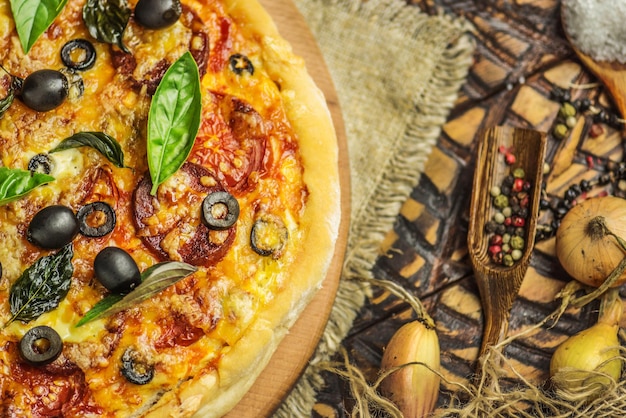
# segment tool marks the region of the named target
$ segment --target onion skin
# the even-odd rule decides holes
[[[589,225],[595,219],[601,218],[607,230],[622,238],[626,237],[626,200],[612,196],[589,198],[577,204],[569,210],[562,220],[556,234],[556,254],[561,265],[568,274],[581,283],[594,287],[599,287],[624,258],[626,254],[614,237],[606,234],[594,237],[589,231]],[[626,282],[626,270],[615,282],[611,287],[616,287]]]
[[[568,389],[575,390],[580,388],[585,380],[592,379],[594,383],[607,387],[610,383],[605,376],[598,375],[588,372],[600,372],[605,373],[615,381],[619,380],[621,374],[622,362],[619,358],[618,326],[599,323],[578,333],[564,341],[557,349],[553,355],[550,365],[550,375],[554,377],[558,372],[564,372],[579,378],[580,380],[571,379],[567,380]]]
[[[552,357],[550,365],[550,374],[554,385],[559,389],[569,394],[585,394],[589,397],[595,396],[620,379],[623,361],[620,355],[620,345],[618,334],[623,306],[616,289],[612,289],[604,297],[600,310],[600,316],[596,324],[570,337],[558,346]]]
[[[440,350],[438,338],[435,330],[419,321],[413,321],[402,326],[391,338],[383,355],[381,363],[381,372],[385,372],[397,367],[413,362],[423,363],[429,367],[420,364],[408,365],[393,372],[382,381],[380,386],[382,394],[394,402],[405,418],[420,418],[428,416],[434,409],[439,395],[440,377],[433,370],[438,372],[440,368]]]

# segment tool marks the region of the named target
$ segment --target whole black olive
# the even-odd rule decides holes
[[[32,243],[44,249],[60,249],[72,241],[79,231],[78,222],[74,213],[70,208],[62,205],[53,205],[44,208],[34,215],[28,227],[27,234],[27,239]]]
[[[23,359],[34,365],[44,365],[52,362],[61,354],[63,346],[62,340],[59,334],[52,328],[48,326],[37,326],[27,331],[19,343],[19,351]]]
[[[33,72],[24,79],[20,95],[21,99],[25,105],[36,111],[43,112],[51,110],[61,105],[67,97],[69,89],[69,84],[66,76],[59,71],[48,69],[44,69]]]
[[[141,277],[139,269],[133,258],[123,249],[116,247],[106,247],[97,254],[94,261],[94,272],[96,277],[105,288],[114,293],[125,294],[129,292],[139,284],[141,283]]]
[[[134,13],[135,20],[141,25],[149,29],[162,29],[172,25],[178,20],[182,12],[180,0],[139,0],[135,8]]]
[[[80,208],[77,213],[77,218],[79,222],[80,231],[84,236],[91,237],[101,237],[113,231],[116,224],[116,216],[112,207],[105,202],[98,201],[96,202],[90,203]]]
[[[139,385],[144,385],[150,382],[154,376],[154,366],[145,359],[133,348],[129,347],[124,352],[121,359],[121,374],[131,383]]]
[[[72,39],[63,46],[61,50],[61,58],[65,66],[72,69],[81,71],[89,69],[94,66],[96,59],[96,50],[92,43],[85,39]]]
[[[240,210],[238,202],[234,196],[225,191],[218,191],[210,194],[204,199],[202,207],[203,221],[208,228],[215,230],[224,230],[229,228],[234,225],[238,218]]]

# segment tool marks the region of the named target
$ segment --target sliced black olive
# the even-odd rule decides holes
[[[149,362],[144,358],[142,358],[141,354],[131,347],[129,347],[124,352],[121,359],[121,374],[131,383],[139,385],[144,385],[150,382],[154,376],[154,365]]]
[[[172,25],[178,20],[182,12],[182,8],[180,0],[139,0],[135,8],[134,13],[135,20],[141,25],[149,29],[162,29]]]
[[[102,237],[112,232],[116,224],[116,215],[114,210],[107,202],[97,201],[83,206],[78,211],[76,216],[78,220],[80,232],[85,236],[90,237]]]
[[[61,58],[65,66],[72,69],[81,71],[89,69],[94,66],[96,59],[96,50],[92,43],[85,39],[74,39],[67,42],[61,49]]]
[[[260,255],[265,256],[271,256],[276,259],[280,257],[287,243],[288,237],[288,231],[282,220],[276,216],[267,214],[258,218],[254,223],[251,232],[250,240],[252,249]]]
[[[230,56],[229,60],[230,68],[235,74],[240,75],[245,71],[252,75],[254,74],[254,67],[252,63],[249,58],[242,54],[235,54]]]
[[[203,221],[208,228],[215,230],[224,230],[229,228],[234,225],[238,218],[240,210],[238,201],[229,193],[225,191],[218,191],[210,194],[204,199],[202,207]]]
[[[36,155],[31,158],[28,164],[28,170],[32,172],[36,172],[46,174],[50,174],[52,170],[52,162],[48,154],[41,153]]]
[[[27,234],[27,239],[32,243],[42,248],[49,249],[60,249],[72,241],[79,231],[78,221],[72,210],[68,207],[61,205],[53,205],[44,208],[34,215],[28,227]]]
[[[105,288],[114,293],[125,294],[129,292],[139,284],[141,283],[141,277],[139,269],[133,258],[124,250],[118,247],[106,247],[97,254],[94,260],[94,272],[96,277]]]
[[[27,331],[19,343],[19,351],[23,359],[34,365],[44,365],[52,362],[61,354],[63,346],[62,340],[59,334],[52,328],[48,326],[37,326]]]
[[[36,111],[43,112],[51,110],[61,105],[67,97],[69,89],[69,85],[67,77],[59,71],[48,69],[42,69],[32,73],[25,78],[22,85],[20,96],[25,105]]]

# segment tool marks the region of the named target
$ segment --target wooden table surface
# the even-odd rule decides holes
[[[383,253],[375,267],[374,275],[399,283],[419,296],[436,322],[441,346],[444,374],[452,380],[466,380],[474,371],[474,364],[480,344],[483,322],[477,288],[467,253],[467,234],[469,199],[477,134],[480,129],[496,125],[510,125],[548,132],[547,162],[552,166],[546,178],[546,190],[550,198],[561,198],[567,188],[583,179],[595,179],[607,171],[607,162],[620,163],[623,156],[621,133],[606,124],[600,124],[604,132],[594,139],[588,134],[594,120],[588,115],[578,117],[575,125],[562,140],[552,134],[561,104],[551,94],[556,85],[571,93],[572,99],[589,98],[593,104],[615,111],[603,88],[570,89],[572,84],[589,84],[597,81],[581,64],[565,40],[559,18],[560,1],[553,0],[412,0],[412,5],[429,14],[435,14],[441,9],[452,15],[464,16],[474,24],[477,48],[469,76],[432,153],[420,182],[402,208],[383,245]],[[384,346],[395,331],[412,317],[412,310],[395,296],[377,290],[371,301],[364,307],[344,345],[353,361],[372,382],[376,378]],[[559,266],[554,254],[554,238],[537,242],[530,267],[512,309],[510,331],[514,333],[541,320],[555,308],[554,295],[570,279]],[[546,379],[551,355],[555,347],[569,335],[594,323],[596,304],[564,316],[554,328],[540,330],[516,341],[505,349],[505,353],[529,381],[539,384]],[[319,396],[314,415],[318,417],[348,417],[352,407],[348,385],[335,375],[327,374],[325,390]],[[619,194],[620,181],[606,186],[610,193]],[[445,405],[448,387],[444,384],[439,406]]]

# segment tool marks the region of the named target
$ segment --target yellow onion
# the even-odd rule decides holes
[[[569,396],[583,396],[587,398],[595,397],[620,379],[623,361],[620,356],[620,344],[618,339],[619,321],[622,310],[622,304],[615,290],[607,293],[601,309],[601,316],[596,324],[570,337],[558,346],[553,354],[550,365],[551,380],[556,388]]]
[[[562,220],[556,234],[556,254],[560,263],[567,273],[580,282],[595,287],[600,287],[626,255],[625,250],[619,242],[619,238],[626,237],[626,200],[612,196],[587,198],[569,210]],[[611,286],[616,287],[626,282],[626,270],[618,276]]]
[[[436,404],[439,394],[440,376],[434,372],[440,370],[440,350],[438,338],[434,328],[428,321],[413,321],[402,326],[391,338],[384,352],[381,364],[381,371],[385,372],[396,369],[381,382],[381,392],[389,399],[394,402],[405,418],[423,418],[432,412]]]

